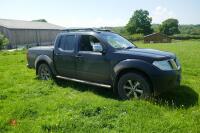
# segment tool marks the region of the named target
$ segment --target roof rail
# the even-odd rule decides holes
[[[68,28],[70,29],[65,29],[61,31],[68,32],[82,31],[88,31],[101,32],[102,31],[107,32],[111,32],[111,30],[98,28]]]
[[[78,31],[93,31],[93,29],[91,28],[71,28],[62,30],[63,31],[69,32]]]
[[[111,30],[107,29],[97,29],[97,31],[102,31],[109,32],[113,32]]]

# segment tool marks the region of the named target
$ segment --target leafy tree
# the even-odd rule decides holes
[[[162,24],[159,29],[161,33],[163,33],[167,35],[171,35],[178,34],[180,33],[179,28],[179,23],[177,19],[168,19],[163,22],[162,23]]]
[[[7,45],[9,42],[9,41],[4,35],[0,33],[0,50],[1,50],[3,46]]]
[[[33,20],[31,21],[38,22],[46,22],[47,24],[47,20],[43,19],[39,19],[37,20]]]
[[[151,27],[152,18],[150,17],[149,16],[149,12],[145,10],[139,9],[141,10],[136,10],[133,15],[130,19],[127,25],[126,26],[127,31],[131,34],[135,34],[135,33],[139,34],[143,34],[145,35],[149,34],[153,32],[153,29]]]

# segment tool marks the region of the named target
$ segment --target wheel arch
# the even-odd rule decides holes
[[[153,93],[154,89],[154,87],[153,83],[151,79],[151,71],[154,71],[150,63],[148,63],[144,61],[132,59],[127,59],[129,60],[125,60],[117,64],[114,68],[114,74],[113,78],[114,76],[113,87],[114,91],[116,91],[117,84],[121,76],[128,73],[136,73],[141,75],[146,79],[149,84],[152,91]]]
[[[43,63],[47,64],[50,68],[54,76],[55,74],[56,76],[56,72],[53,64],[53,60],[49,57],[46,55],[41,55],[39,56],[38,56],[35,62],[36,74],[37,76],[38,72],[38,69],[39,65]]]

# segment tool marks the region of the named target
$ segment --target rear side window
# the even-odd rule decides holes
[[[74,50],[75,46],[75,42],[76,40],[75,35],[65,35],[61,37],[59,45],[59,48],[63,50]]]

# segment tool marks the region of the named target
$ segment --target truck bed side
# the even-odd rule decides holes
[[[28,66],[30,68],[35,68],[36,66],[35,67],[37,59],[42,56],[48,56],[52,61],[53,59],[53,53],[54,47],[52,46],[43,46],[39,47],[34,47],[29,49],[27,54]]]

